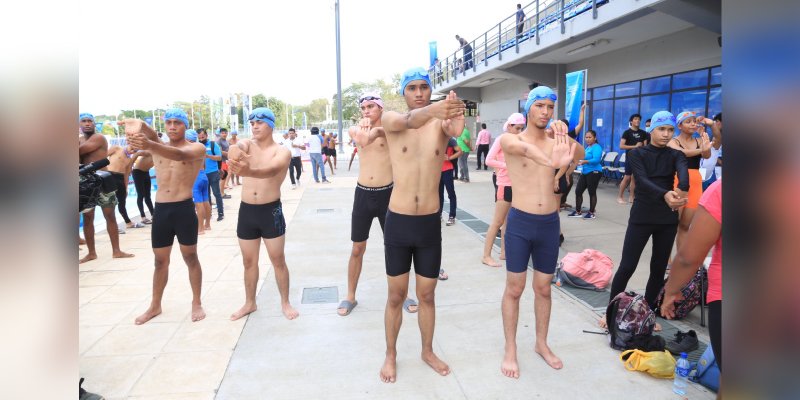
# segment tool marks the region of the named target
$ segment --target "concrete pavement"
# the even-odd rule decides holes
[[[336,315],[337,302],[346,295],[346,273],[350,247],[350,214],[358,160],[349,174],[343,158],[331,185],[314,183],[307,162],[300,189],[291,191],[288,179],[284,182],[282,199],[287,222],[286,256],[291,276],[290,299],[301,315],[291,322],[283,317],[269,260],[262,248],[258,308],[249,318],[234,322],[227,319],[244,301],[241,258],[235,234],[240,186],[231,192],[233,199],[226,201],[226,220],[212,223],[212,232],[200,237],[198,249],[203,269],[203,303],[209,317],[193,324],[189,317],[191,294],[184,262],[175,248],[164,304],[164,314],[140,327],[132,322],[149,305],[152,271],[149,228],[131,229],[122,238],[122,249],[137,254],[133,259],[111,260],[107,235],[98,233],[98,260],[80,265],[80,368],[87,389],[112,399],[133,398],[162,399],[220,399],[395,398],[399,399],[592,398],[645,397],[659,399],[679,398],[670,391],[672,382],[625,370],[604,336],[582,333],[596,328],[597,313],[554,286],[549,345],[565,364],[561,371],[552,370],[533,351],[533,295],[529,284],[522,298],[518,338],[521,379],[506,379],[498,370],[503,353],[503,334],[500,307],[506,272],[481,265],[483,238],[460,222],[450,228],[442,224],[443,266],[451,277],[437,286],[437,322],[433,349],[453,370],[448,377],[440,377],[419,358],[420,340],[416,314],[404,313],[398,344],[398,382],[384,385],[378,378],[385,348],[383,321],[386,292],[382,237],[377,221],[373,224],[357,294],[359,304],[349,317]],[[618,263],[629,207],[615,204],[616,185],[601,184],[597,219],[590,221],[562,218],[566,252],[596,247]],[[493,213],[491,172],[472,170],[470,184],[455,183],[460,208],[487,222]],[[330,303],[302,304],[300,299],[321,287],[334,287],[339,296]],[[628,288],[641,291],[647,279],[648,249]],[[713,393],[691,384],[688,398],[714,398]],[[685,323],[707,340],[707,330],[696,326],[696,310]]]

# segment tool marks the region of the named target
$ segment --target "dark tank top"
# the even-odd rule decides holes
[[[690,157],[686,157],[687,161],[687,165],[688,169],[699,169],[701,161],[702,155],[698,154],[697,156]],[[675,138],[676,142],[677,142],[681,149],[685,149],[677,138]],[[696,138],[695,140],[697,145],[696,149],[700,149],[700,145]]]

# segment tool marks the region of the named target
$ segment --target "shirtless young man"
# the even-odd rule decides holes
[[[79,123],[82,134],[79,140],[79,163],[86,164],[108,157],[108,143],[104,135],[95,133],[95,120],[93,114],[83,113],[79,117]],[[111,241],[113,258],[125,258],[134,257],[133,254],[122,252],[119,245],[119,230],[116,220],[114,208],[117,204],[117,199],[115,193],[102,194],[97,203],[101,208],[104,217],[106,221],[106,228]],[[97,258],[94,236],[95,229],[94,224],[95,213],[94,209],[83,213],[84,222],[83,229],[88,254],[79,260],[80,264]]]
[[[422,342],[422,359],[438,373],[444,376],[450,373],[450,367],[435,355],[432,348],[435,319],[434,294],[439,274],[442,252],[438,189],[445,146],[449,137],[457,137],[464,128],[464,104],[452,90],[444,100],[431,105],[431,84],[427,71],[422,68],[413,68],[402,74],[400,90],[410,111],[404,114],[389,111],[384,113],[381,119],[390,153],[394,184],[385,221],[384,237],[388,295],[385,313],[385,326],[387,347],[385,361],[380,371],[381,381],[396,382],[396,343],[402,320],[402,307],[408,291],[409,274],[413,258],[416,277],[416,292],[419,303],[419,324]]]
[[[243,177],[242,197],[237,226],[237,234],[243,258],[246,297],[244,305],[229,318],[236,320],[256,311],[256,292],[259,276],[258,262],[260,242],[263,241],[275,272],[276,281],[281,299],[282,312],[288,320],[295,319],[299,314],[289,303],[289,273],[284,256],[285,236],[286,226],[280,199],[280,187],[286,176],[291,158],[291,153],[287,148],[275,142],[272,136],[275,120],[274,112],[264,106],[253,110],[248,117],[251,127],[252,139],[239,141],[236,145],[231,145],[228,154],[229,167],[234,174]]]
[[[363,118],[358,127],[350,127],[349,132],[350,137],[355,139],[357,148],[361,150],[361,158],[358,179],[354,197],[351,228],[352,250],[348,265],[348,288],[347,297],[342,301],[337,309],[337,313],[342,316],[348,316],[358,303],[354,297],[361,271],[369,233],[374,218],[378,218],[381,229],[384,229],[386,215],[392,190],[392,166],[389,160],[389,150],[381,122],[383,103],[380,95],[368,93],[360,96],[359,103]],[[406,308],[411,312],[416,312],[417,304],[409,299]]]
[[[162,313],[161,302],[168,278],[171,251],[176,235],[183,259],[188,268],[189,279],[193,295],[191,321],[200,321],[206,316],[201,304],[202,269],[197,255],[198,221],[192,198],[192,191],[194,182],[205,159],[205,147],[199,143],[190,143],[184,136],[189,123],[187,115],[182,109],[175,108],[166,111],[164,117],[169,143],[163,143],[154,131],[142,121],[137,119],[126,119],[120,122],[125,128],[129,145],[135,150],[146,150],[152,155],[156,171],[157,187],[155,209],[152,226],[151,237],[153,252],[155,257],[153,281],[153,295],[150,306],[147,311],[134,320],[137,325],[143,324]]]
[[[561,121],[551,122],[554,138],[549,138],[545,130],[553,114],[556,96],[551,88],[540,86],[530,91],[525,108],[527,119],[526,129],[518,135],[502,135],[500,140],[514,192],[505,235],[507,279],[502,302],[502,311],[505,339],[505,354],[501,366],[502,373],[507,377],[519,378],[519,369],[517,358],[516,336],[519,314],[519,300],[525,288],[529,260],[533,260],[534,273],[532,285],[535,297],[534,306],[536,325],[536,343],[534,349],[553,369],[560,369],[563,365],[560,359],[551,351],[546,342],[551,308],[550,286],[558,256],[560,223],[558,212],[560,205],[560,197],[553,194],[553,170],[565,167],[573,160],[576,144],[569,141],[566,125]]]
[[[133,153],[127,147],[111,146],[108,152],[108,156],[110,163],[107,168],[114,179],[117,187],[116,196],[118,203],[118,211],[125,221],[127,228],[141,228],[145,225],[139,222],[133,223],[127,214],[126,201],[128,194],[128,183],[133,163]]]

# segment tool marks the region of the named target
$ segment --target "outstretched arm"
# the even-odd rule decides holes
[[[582,105],[580,110],[579,121],[575,128],[575,132],[578,136],[580,135],[584,125],[585,115],[585,109],[586,105],[585,101]]]
[[[464,103],[455,96],[455,92],[451,91],[447,98],[443,100],[418,109],[411,110],[408,113],[402,114],[392,111],[384,112],[382,116],[382,125],[388,133],[400,132],[407,129],[417,129],[423,126],[433,118],[444,120],[462,116],[465,109]]]
[[[539,164],[546,166],[552,166],[551,158],[546,155],[537,147],[531,144],[524,142],[519,136],[503,135],[499,139],[502,151],[508,155],[516,155],[528,158]]]
[[[278,174],[286,171],[290,163],[291,157],[291,153],[286,147],[280,147],[277,151],[276,155],[269,161],[265,167],[261,168],[254,168],[249,165],[249,161],[250,155],[243,151],[239,151],[238,146],[237,149],[228,153],[237,158],[229,158],[229,166],[234,174],[244,177],[262,178],[270,178]]]
[[[505,161],[500,161],[497,157],[501,150],[500,139],[503,135],[499,136],[492,145],[485,159],[485,164],[491,167],[495,168],[499,168],[506,169],[507,167]]]
[[[369,118],[363,118],[359,123],[358,127],[352,127],[350,132],[351,136],[355,138],[356,143],[359,147],[363,147],[373,142],[379,137],[385,137],[385,130],[381,127],[371,127]]]
[[[716,219],[702,205],[696,210],[686,237],[673,260],[670,277],[665,286],[665,294],[661,309],[661,314],[668,319],[674,318],[674,302],[683,299],[680,290],[688,283],[701,267],[705,258],[720,236],[721,232],[721,223]]]
[[[176,147],[170,146],[165,144],[160,141],[154,131],[142,121],[137,119],[126,119],[118,123],[125,126],[126,134],[130,147],[135,150],[147,150],[154,154],[176,161],[192,161],[205,158],[205,147],[199,143],[193,143],[188,146]]]

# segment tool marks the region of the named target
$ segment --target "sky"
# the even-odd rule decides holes
[[[335,0],[284,0],[166,1],[162,0],[118,1],[81,0],[80,5],[79,40],[79,106],[82,113],[115,114],[124,109],[155,109],[177,100],[190,101],[204,95],[216,98],[239,92],[272,96],[301,106],[316,98],[329,98],[336,93]],[[428,0],[381,1],[377,0],[340,0],[342,90],[354,82],[386,79],[411,67],[429,65],[429,42],[436,41],[440,60],[458,49],[456,34],[472,40],[515,12],[516,2]]]

